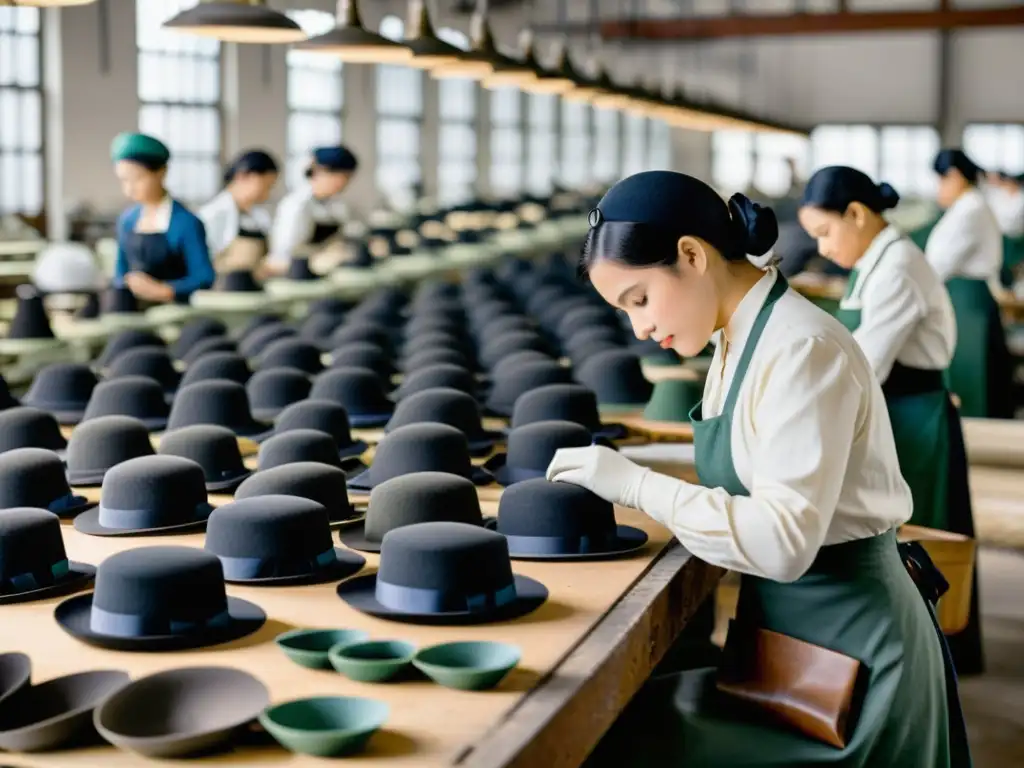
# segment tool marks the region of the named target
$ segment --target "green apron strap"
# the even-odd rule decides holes
[[[720,415],[731,414],[748,367],[758,341],[772,312],[766,310],[778,300],[788,289],[788,282],[781,273],[777,273],[776,280],[769,293],[753,325],[733,375],[728,393]]]

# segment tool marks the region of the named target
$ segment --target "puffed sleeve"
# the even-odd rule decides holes
[[[754,469],[749,496],[733,496],[721,488],[707,488],[649,471],[640,487],[639,508],[669,528],[689,551],[713,565],[782,582],[795,581],[808,570],[824,541],[843,487],[851,447],[856,435],[862,388],[850,373],[848,357],[837,341],[813,336],[780,346],[766,363],[748,370],[756,406],[750,423],[736,422],[732,426],[747,431],[755,448],[749,462]]]

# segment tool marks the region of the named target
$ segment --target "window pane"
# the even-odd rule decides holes
[[[877,179],[879,174],[879,139],[878,132],[873,126],[861,125],[827,125],[816,128],[811,135],[813,162],[813,170],[830,165],[845,165],[859,169],[873,178]]]
[[[628,176],[647,170],[646,144],[647,118],[633,114],[628,114],[625,120],[625,151],[623,175]]]
[[[516,197],[522,193],[525,156],[523,141],[523,94],[519,89],[511,88],[489,90],[491,129],[490,147],[491,161],[488,177],[490,190],[493,194],[503,197]]]
[[[621,163],[620,132],[620,113],[616,110],[594,109],[593,113],[594,127],[594,176],[596,180],[605,183],[615,181],[620,177]]]
[[[41,60],[39,44],[40,12],[38,8],[2,7],[0,11],[0,215],[10,214],[37,215],[43,212],[44,184],[42,148],[43,124],[42,119]]]
[[[883,126],[880,130],[880,179],[890,183],[903,197],[934,195],[937,185],[937,178],[932,169],[934,158],[939,149],[940,139],[937,131],[931,127],[919,126]]]
[[[560,167],[560,177],[563,184],[570,188],[581,188],[589,182],[591,173],[590,162],[590,127],[589,114],[591,110],[585,102],[563,101],[562,108]]]
[[[724,192],[731,194],[740,191],[746,191],[752,183],[755,169],[754,156],[754,142],[752,133],[740,131],[717,131],[712,134],[712,175],[713,183]]]
[[[649,169],[664,170],[669,170],[672,164],[671,131],[671,127],[663,121],[651,119],[649,127],[648,165]]]
[[[761,193],[769,197],[781,197],[790,193],[799,179],[805,176],[808,163],[808,141],[800,137],[786,134],[760,133],[754,138],[755,166],[753,181],[754,187]]]
[[[378,188],[394,207],[409,208],[415,202],[421,178],[420,137],[423,108],[423,73],[415,69],[390,65],[377,65],[376,70],[377,151],[378,158],[376,176]],[[390,15],[382,20],[379,34],[393,40],[402,40],[405,25],[399,17]]]
[[[977,163],[987,170],[1000,171],[1016,175],[1024,172],[1024,126],[1011,124],[973,124],[965,127],[963,144],[965,152]]]

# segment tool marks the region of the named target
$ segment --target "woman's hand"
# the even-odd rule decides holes
[[[616,451],[603,446],[590,447],[558,449],[547,470],[546,476],[549,481],[570,483],[584,487],[609,502],[632,508],[639,508],[640,488],[644,478],[650,470],[634,463]]]
[[[171,302],[174,298],[174,290],[166,283],[156,280],[144,272],[129,272],[124,279],[125,284],[135,297],[143,300],[155,302]]]

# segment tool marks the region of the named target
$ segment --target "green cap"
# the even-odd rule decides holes
[[[164,167],[170,158],[170,152],[166,145],[154,137],[139,133],[123,132],[116,136],[111,145],[111,157],[113,162],[124,161],[136,161],[155,168]]]

